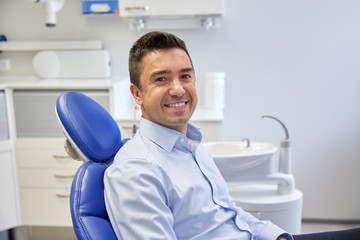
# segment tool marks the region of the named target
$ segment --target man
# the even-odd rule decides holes
[[[152,32],[139,39],[130,50],[129,67],[131,83],[130,90],[136,102],[142,107],[142,117],[139,130],[134,138],[121,149],[112,165],[108,168],[105,178],[106,199],[109,216],[119,239],[246,239],[257,236],[264,238],[275,239],[286,232],[269,222],[261,222],[249,214],[236,207],[229,195],[225,182],[209,154],[201,144],[201,134],[198,129],[188,123],[197,105],[197,95],[195,85],[195,71],[184,42],[173,35],[165,33]]]
[[[118,239],[132,239],[136,240],[145,239],[202,239],[206,240],[219,239],[293,239],[290,235],[280,228],[268,221],[260,221],[234,204],[234,200],[230,196],[225,182],[210,155],[201,143],[201,132],[188,122],[196,108],[197,102],[197,95],[195,85],[195,71],[184,42],[172,34],[157,32],[151,32],[141,37],[131,48],[129,59],[129,68],[131,84],[130,90],[136,102],[141,106],[142,116],[139,129],[134,138],[121,148],[113,163],[107,170],[104,177],[105,191],[105,197],[108,214]]]

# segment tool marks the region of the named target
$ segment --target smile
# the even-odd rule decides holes
[[[171,107],[180,107],[185,105],[187,103],[183,102],[181,103],[176,103],[170,104],[166,104],[166,106]]]

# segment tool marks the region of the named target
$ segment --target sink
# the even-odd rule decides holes
[[[254,180],[261,178],[265,178],[276,171],[275,166],[275,156],[277,152],[277,147],[272,144],[261,142],[251,142],[249,147],[247,142],[241,141],[243,142],[208,142],[204,144],[214,159],[215,163],[219,169],[226,181]]]
[[[241,156],[263,155],[272,154],[272,153],[276,152],[277,148],[273,145],[268,143],[256,142],[251,142],[249,147],[247,146],[247,142],[241,141],[243,142],[212,142],[204,143],[206,147],[212,155],[213,157],[220,158],[225,158]]]

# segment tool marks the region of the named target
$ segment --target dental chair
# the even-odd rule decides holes
[[[103,176],[106,169],[113,161],[113,159],[118,150],[125,144],[128,139],[121,140],[121,133],[117,124],[110,114],[99,104],[89,97],[81,93],[72,91],[62,92],[56,102],[56,114],[66,136],[65,147],[68,153],[72,158],[80,160],[84,162],[77,171],[72,183],[70,195],[70,207],[74,231],[78,239],[83,240],[87,240],[104,239],[108,240],[117,239],[108,217],[105,205],[104,196]]]

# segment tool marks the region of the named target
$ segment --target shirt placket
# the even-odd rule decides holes
[[[234,207],[230,206],[229,199],[227,201],[220,199],[219,194],[219,185],[215,182],[213,182],[211,178],[207,176],[211,174],[206,174],[206,167],[202,165],[205,164],[201,161],[198,161],[196,155],[196,149],[195,152],[191,151],[191,153],[194,159],[200,170],[207,180],[211,187],[212,191],[212,198],[214,202],[214,203],[227,210],[233,211],[235,214],[235,224],[241,231],[245,231],[249,233],[251,237],[251,235],[250,230],[248,225],[241,221],[236,217],[238,213],[238,210]]]

